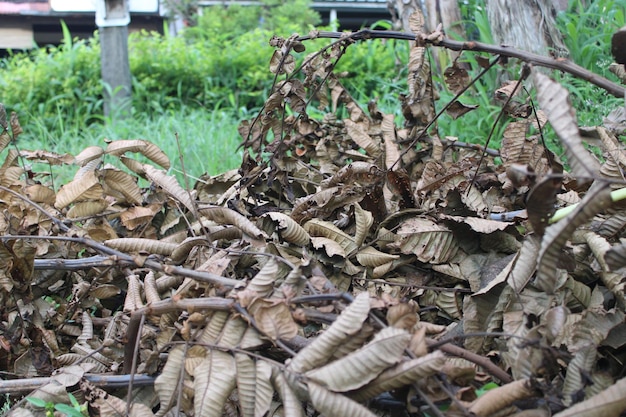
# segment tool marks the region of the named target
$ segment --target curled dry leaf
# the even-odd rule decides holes
[[[335,392],[346,392],[360,388],[375,378],[385,369],[399,361],[402,354],[407,347],[410,339],[410,334],[404,330],[392,327],[388,327],[380,331],[371,342],[360,349],[344,357],[319,368],[310,371],[306,373],[307,378]]]
[[[104,212],[107,207],[109,207],[109,202],[103,199],[96,200],[77,202],[67,213],[67,217],[70,219],[78,219],[91,217]]]
[[[335,393],[310,380],[307,384],[308,391],[311,401],[316,409],[320,411],[325,415],[329,417],[341,417],[345,416],[362,417],[375,417],[376,415],[366,407],[342,395]]]
[[[347,133],[351,139],[363,149],[365,150],[368,155],[372,157],[377,158],[381,156],[380,144],[375,142],[373,138],[369,135],[364,126],[353,121],[347,118],[344,122],[347,129]]]
[[[284,374],[277,372],[275,376],[273,376],[273,383],[282,400],[284,409],[286,415],[297,417],[304,417],[305,413],[302,406],[302,403],[297,396],[296,392],[289,384]]]
[[[404,361],[386,370],[377,377],[368,385],[348,395],[357,401],[365,401],[383,393],[411,384],[417,381],[425,379],[440,372],[445,362],[446,358],[442,352],[437,351],[409,361]]]
[[[270,61],[270,66],[269,68],[272,73],[280,74],[291,73],[295,70],[295,61],[294,57],[289,54],[284,54],[281,50],[276,50],[273,54]]]
[[[108,145],[105,152],[108,154],[115,156],[121,156],[128,152],[136,152],[140,153],[153,162],[157,164],[166,170],[170,168],[170,163],[169,159],[165,153],[153,143],[146,140],[136,139],[138,140],[123,140],[111,141]]]
[[[143,197],[142,199],[141,191],[136,182],[135,178],[122,171],[114,169],[107,169],[100,171],[105,185],[123,195],[127,202],[131,204],[141,204]]]
[[[622,414],[626,408],[626,378],[622,378],[606,389],[594,396],[554,415],[556,417],[580,417],[584,416],[595,417],[616,417]]]
[[[269,218],[275,225],[277,231],[282,239],[288,242],[301,246],[306,246],[310,241],[310,237],[306,231],[288,215],[278,212],[271,212],[264,215],[263,218]],[[269,230],[265,229],[266,233]]]
[[[75,161],[77,165],[81,166],[85,166],[85,164],[94,160],[98,160],[104,155],[105,151],[99,146],[89,146],[82,151],[75,157]]]
[[[333,350],[359,331],[369,312],[370,307],[368,294],[364,292],[359,294],[354,300],[339,316],[329,328],[303,349],[292,359],[288,366],[290,371],[302,373],[315,368],[324,363],[331,357]]]
[[[167,361],[161,373],[156,379],[154,385],[155,389],[160,401],[161,407],[156,415],[157,417],[164,416],[171,407],[175,404],[177,391],[181,388],[179,382],[182,375],[185,350],[183,346],[175,346],[169,353]]]
[[[562,143],[565,148],[565,153],[573,175],[581,181],[597,177],[600,167],[598,162],[583,146],[576,119],[575,112],[569,100],[569,94],[565,88],[537,70],[532,72],[539,102]]]
[[[124,226],[131,231],[150,223],[161,209],[161,205],[157,204],[152,204],[145,206],[133,206],[119,213],[120,220]]]
[[[148,178],[167,192],[175,200],[180,203],[190,211],[194,212],[195,207],[189,192],[180,185],[174,176],[168,176],[165,172],[155,168],[150,165],[144,164],[143,166],[143,170]]]
[[[356,251],[358,248],[353,238],[331,223],[321,220],[313,219],[304,224],[304,230],[314,237],[324,237],[337,243],[342,248],[344,253],[348,255]]]
[[[33,201],[39,203],[45,203],[53,207],[56,199],[56,195],[55,191],[48,187],[38,184],[33,184],[35,185],[28,186],[25,190],[26,195]]]
[[[534,284],[551,295],[557,288],[557,274],[555,274],[557,267],[558,257],[561,249],[576,228],[586,222],[599,212],[605,209],[611,205],[610,191],[606,183],[596,183],[587,193],[580,205],[575,208],[565,219],[547,228],[541,244],[539,254],[537,276]]]
[[[196,416],[207,417],[218,417],[222,416],[224,406],[228,397],[236,385],[236,367],[234,359],[230,354],[215,350],[212,350],[197,368],[195,371],[194,386],[195,390],[194,395],[194,408]]]
[[[373,216],[371,212],[363,209],[360,204],[356,203],[354,205],[354,211],[355,223],[356,229],[354,239],[355,244],[357,247],[361,247],[365,241],[367,237],[374,222]]]
[[[531,397],[535,394],[531,380],[521,379],[488,391],[478,399],[469,407],[469,411],[477,416],[481,416],[487,417],[492,415],[498,411],[507,407],[516,401]]]
[[[158,240],[153,239],[131,238],[120,238],[118,239],[111,239],[104,242],[105,245],[120,251],[127,252],[145,252],[149,253],[170,256],[172,252],[178,248],[178,244],[172,243],[168,243]]]
[[[433,221],[424,217],[415,217],[403,222],[400,226],[397,232],[397,241],[387,246],[398,249],[405,254],[415,254],[420,261],[430,263],[444,263],[453,257],[459,249],[451,230],[442,225],[439,225]]]
[[[224,207],[216,206],[200,206],[198,211],[207,218],[221,225],[228,224],[235,226],[252,239],[268,239],[267,235],[248,219],[235,211]]]

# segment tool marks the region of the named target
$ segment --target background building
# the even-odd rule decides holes
[[[70,0],[0,0],[0,54],[6,53],[8,49],[18,50],[31,48],[36,45],[59,45],[63,37],[60,21],[64,21],[73,37],[86,38],[91,37],[96,29],[94,2]],[[313,1],[311,6],[321,14],[323,24],[327,24],[331,21],[338,20],[341,29],[356,29],[390,17],[386,0],[329,0],[325,1]],[[129,31],[144,29],[152,31],[162,32],[165,14],[159,0],[129,0],[131,16]],[[258,4],[258,1],[233,0],[229,1],[219,0],[200,0],[199,5],[205,8],[217,5],[227,5],[233,3],[248,5]]]

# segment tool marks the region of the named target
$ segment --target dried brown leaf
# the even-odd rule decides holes
[[[425,379],[440,372],[445,362],[445,356],[441,351],[437,351],[422,357],[402,362],[386,370],[368,384],[361,389],[349,395],[357,401],[364,401],[375,397],[383,392],[392,391],[411,384],[417,381]]]
[[[74,202],[101,198],[103,194],[102,188],[93,172],[88,172],[80,178],[62,186],[56,197],[55,208],[61,209],[66,207]]]
[[[295,372],[302,373],[315,368],[325,363],[331,356],[335,349],[360,330],[369,312],[370,306],[369,295],[365,292],[358,295],[354,300],[338,317],[331,326],[298,353],[291,361],[288,366],[289,370]]]
[[[551,124],[565,148],[565,153],[573,174],[580,182],[597,177],[600,167],[598,161],[583,147],[574,110],[569,100],[569,93],[564,87],[552,80],[547,76],[538,71],[533,71],[533,75],[538,99]]]
[[[166,170],[170,168],[170,161],[166,154],[157,146],[151,142],[141,139],[137,139],[135,140],[121,140],[111,141],[108,145],[105,152],[108,154],[115,156],[120,157],[127,152],[136,152],[140,153],[150,160]]]
[[[345,392],[357,389],[362,387],[375,378],[385,369],[399,361],[410,340],[410,334],[404,330],[392,327],[387,327],[379,332],[372,341],[353,353],[319,368],[314,369],[306,373],[307,378],[335,392]]]
[[[599,212],[605,209],[611,205],[611,201],[610,190],[606,183],[597,183],[589,190],[581,202],[567,217],[555,224],[547,228],[543,237],[539,253],[538,262],[537,274],[534,285],[552,295],[558,288],[556,269],[559,255],[562,248],[575,229],[590,219]]]
[[[254,318],[259,330],[266,336],[273,340],[280,340],[278,339],[288,340],[294,338],[298,333],[299,328],[293,319],[289,308],[282,299],[266,299],[256,298],[247,308]]]
[[[395,243],[388,245],[393,248],[398,248],[403,254],[413,254],[421,261],[427,263],[445,263],[455,255],[459,248],[452,231],[444,226],[440,225],[425,217],[415,217],[402,222],[397,232],[398,239]]]
[[[376,415],[366,407],[342,395],[331,392],[322,386],[310,380],[307,385],[312,404],[315,408],[326,416],[331,417],[342,417],[346,416],[359,417],[375,417]]]
[[[177,391],[179,387],[179,381],[182,375],[184,359],[185,359],[185,350],[183,346],[177,345],[169,353],[168,358],[161,373],[156,379],[154,385],[155,389],[160,401],[160,408],[156,415],[157,417],[165,415],[175,404],[177,397]]]
[[[202,417],[221,417],[223,412],[224,406],[228,397],[236,385],[236,365],[233,356],[224,352],[212,350],[197,368],[195,372],[194,385],[194,406],[195,416]]]

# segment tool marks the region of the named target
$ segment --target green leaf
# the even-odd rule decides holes
[[[80,409],[77,409],[69,405],[65,404],[56,404],[54,408],[54,409],[71,417],[84,417]]]
[[[28,397],[25,399],[36,407],[45,408],[48,403],[44,400],[40,398],[32,397]]]
[[[72,393],[68,393],[69,398],[72,405],[75,409],[80,409],[80,405],[78,401]]]
[[[483,395],[488,391],[492,389],[500,387],[499,386],[499,385],[493,382],[491,382],[484,385],[480,388],[476,390],[476,394],[478,398],[479,397]]]

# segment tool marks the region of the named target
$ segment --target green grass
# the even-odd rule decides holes
[[[215,175],[240,166],[242,154],[236,150],[241,140],[236,129],[240,119],[250,116],[243,113],[236,115],[233,111],[200,109],[183,106],[177,111],[170,110],[157,115],[136,114],[112,123],[95,123],[85,126],[74,124],[65,124],[55,132],[46,128],[44,123],[31,115],[29,125],[23,126],[24,132],[19,138],[17,145],[20,149],[36,150],[42,149],[75,155],[88,146],[95,145],[106,147],[105,139],[113,140],[124,139],[146,139],[156,144],[170,157],[172,164],[170,173],[182,177],[183,168],[180,157],[182,151],[185,172],[194,179],[205,173]],[[57,186],[71,177],[78,167],[72,166],[53,166],[52,171],[57,180],[55,182]],[[59,117],[60,124],[64,121],[64,117]]]
[[[625,12],[626,8],[626,0],[596,0],[583,7],[581,0],[573,0],[566,12],[558,15],[558,25],[563,34],[564,41],[570,53],[570,59],[577,64],[595,73],[618,83],[617,78],[607,69],[613,61],[611,54],[611,38],[613,33],[626,24]],[[579,124],[583,125],[592,126],[601,124],[603,119],[612,110],[623,104],[623,99],[619,99],[609,95],[603,90],[585,81],[566,74],[554,73],[556,79],[564,85],[568,90],[577,113]]]

